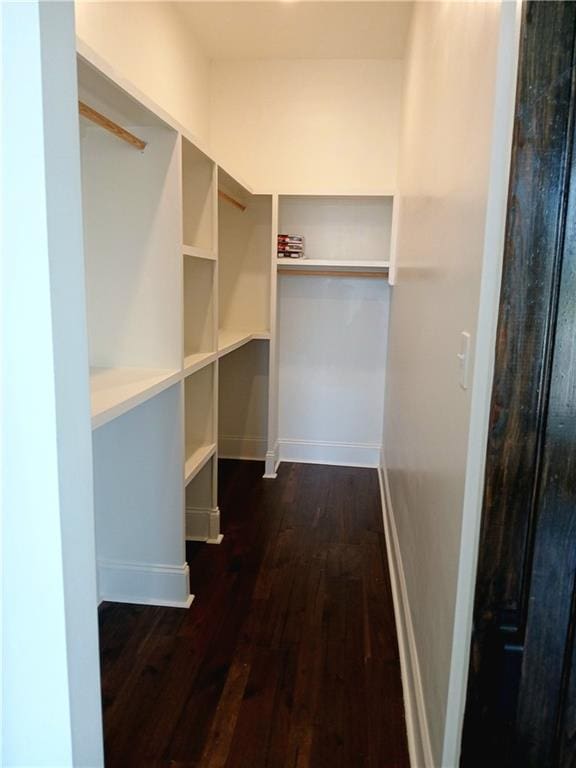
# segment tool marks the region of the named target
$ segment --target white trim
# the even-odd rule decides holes
[[[265,473],[263,476],[264,479],[277,479],[277,470],[280,463],[279,458],[279,446],[277,442],[272,449],[266,452],[265,463]]]
[[[279,461],[292,461],[290,462],[377,468],[379,464],[381,444],[371,444],[339,442],[280,439],[278,444],[279,448]]]
[[[492,138],[491,163],[484,238],[484,247],[471,402],[458,576],[449,682],[442,759],[442,766],[455,766],[459,763],[468,678],[474,599],[484,485],[484,478],[492,389],[507,209],[509,177],[511,160],[522,9],[522,0],[502,3]]]
[[[218,507],[210,508],[204,508],[186,507],[185,514],[185,538],[189,541],[201,541],[209,543],[217,544],[221,543],[223,537],[220,532],[220,511]]]
[[[411,614],[401,554],[385,466],[383,462],[378,470],[387,554],[388,558],[400,659],[406,724],[411,768],[434,768],[434,763],[416,645]]]
[[[243,459],[264,461],[267,453],[267,442],[266,437],[255,436],[220,435],[218,443],[218,452],[219,458],[230,459]]]
[[[179,566],[164,564],[137,563],[100,559],[97,561],[98,569],[99,600],[116,602],[188,608],[191,604],[194,596],[189,593],[189,568],[187,562]]]

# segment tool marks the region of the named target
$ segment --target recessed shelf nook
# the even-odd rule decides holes
[[[183,249],[185,254],[205,258],[212,258],[206,254],[212,254],[214,246],[213,238],[214,210],[214,183],[215,166],[213,161],[196,147],[186,138],[182,136],[182,189],[183,211]]]

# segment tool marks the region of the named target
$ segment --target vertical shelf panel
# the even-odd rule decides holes
[[[182,137],[182,187],[183,209],[183,242],[185,246],[201,249],[208,252],[212,252],[215,246],[213,239],[213,223],[215,214],[212,197],[214,163],[205,155],[186,139]]]

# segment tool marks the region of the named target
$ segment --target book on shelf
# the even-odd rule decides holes
[[[277,250],[278,258],[304,258],[304,237],[299,235],[285,234],[279,234],[278,239]]]

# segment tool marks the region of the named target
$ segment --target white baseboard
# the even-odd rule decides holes
[[[371,467],[375,468],[379,466],[379,461],[381,446],[377,444],[369,444],[317,441],[292,440],[282,439],[279,443],[279,460],[301,463],[311,463],[344,466]]]
[[[266,456],[267,446],[267,440],[261,437],[247,436],[230,436],[224,435],[219,437],[218,444],[218,454],[219,458],[230,459],[257,460],[264,461]]]
[[[277,442],[273,449],[266,452],[265,461],[265,472],[263,476],[266,479],[276,479],[277,475],[277,470],[279,463],[279,446]]]
[[[185,536],[187,540],[194,541],[202,541],[210,543],[218,544],[222,541],[222,537],[220,533],[220,512],[218,507],[214,508],[198,508],[186,507],[185,514]]]
[[[188,563],[178,566],[159,564],[137,563],[106,560],[98,560],[98,581],[100,602],[104,601],[188,608],[192,604],[193,597],[190,593]]]
[[[405,578],[386,469],[384,463],[379,469],[379,477],[386,543],[399,647],[406,723],[411,768],[435,768],[430,738],[414,631]]]

